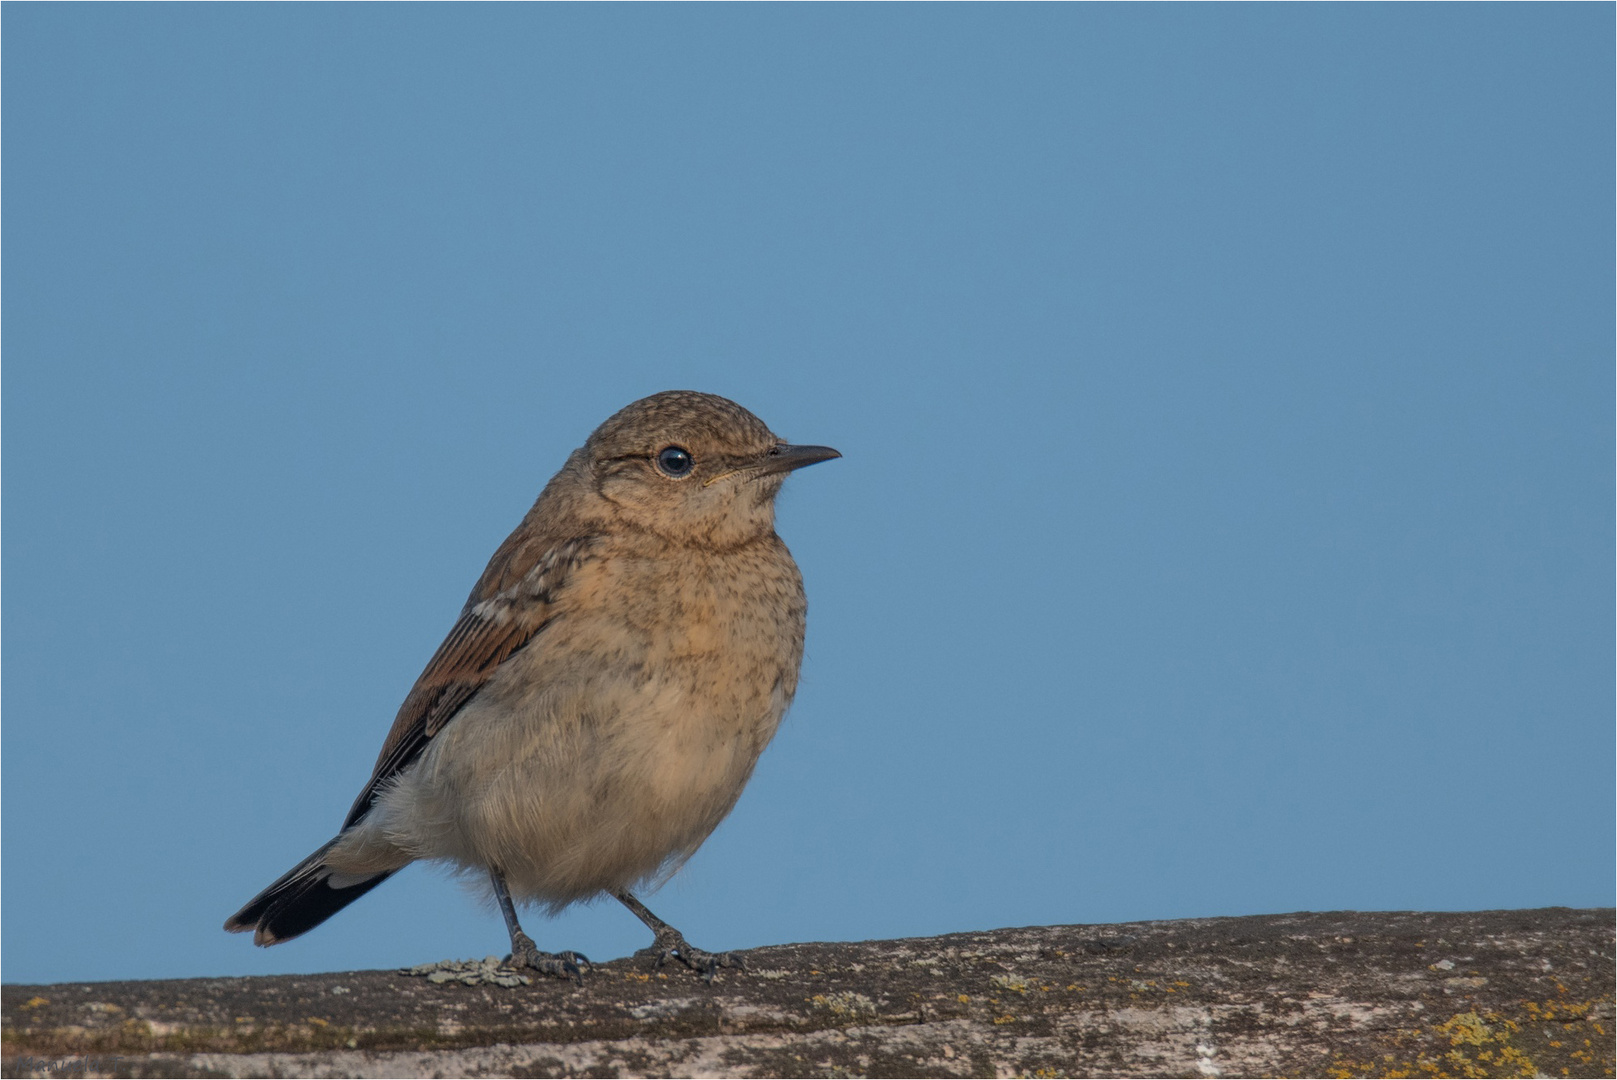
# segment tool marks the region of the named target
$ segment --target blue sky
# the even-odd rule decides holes
[[[494,549],[569,451],[614,409],[655,390],[691,387],[733,396],[790,439],[836,445],[846,457],[792,478],[780,514],[810,592],[808,651],[797,705],[730,819],[651,906],[706,949],[1000,927],[1330,909],[1462,909],[1613,904],[1613,10],[1610,5],[870,6],[6,5],[3,12],[4,245],[3,976],[8,982],[236,974],[391,966],[506,951],[500,920],[439,871],[414,867],[305,938],[267,951],[218,929],[226,915],[333,831],[368,772],[392,715]],[[528,923],[540,946],[623,956],[648,935],[611,902]]]

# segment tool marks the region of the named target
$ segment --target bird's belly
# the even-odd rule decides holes
[[[729,812],[787,707],[778,678],[773,686],[728,686],[718,692],[699,666],[661,665],[659,678],[520,678],[480,693],[432,743],[419,764],[388,799],[416,857],[449,859],[468,867],[499,867],[515,895],[560,906],[601,892],[625,889],[678,868]]]

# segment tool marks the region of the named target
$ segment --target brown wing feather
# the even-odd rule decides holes
[[[554,616],[554,596],[590,546],[587,538],[544,544],[521,527],[496,552],[453,628],[430,660],[401,707],[379,755],[373,775],[353,805],[343,826],[346,830],[368,811],[381,785],[412,762],[436,733],[471,699],[504,660],[531,641]]]

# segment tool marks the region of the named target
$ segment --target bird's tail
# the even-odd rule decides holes
[[[268,946],[289,940],[315,927],[387,879],[395,870],[382,871],[367,877],[335,871],[324,863],[325,855],[340,839],[335,837],[258,894],[224,924],[224,929],[231,932],[254,931],[254,944]]]

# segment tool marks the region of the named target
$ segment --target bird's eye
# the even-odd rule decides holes
[[[694,462],[689,452],[679,446],[670,446],[663,449],[657,454],[656,461],[659,468],[666,476],[682,478],[690,474],[694,466]]]

